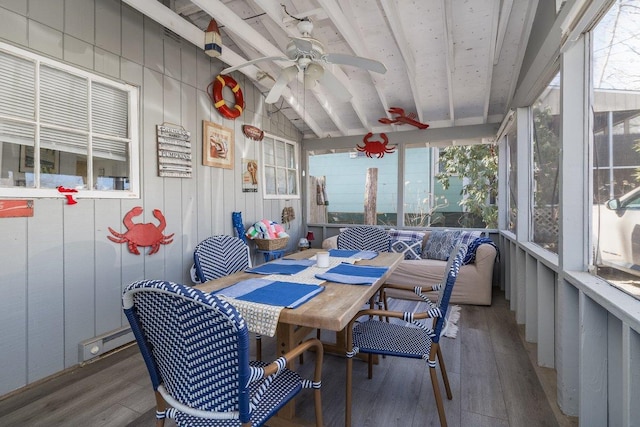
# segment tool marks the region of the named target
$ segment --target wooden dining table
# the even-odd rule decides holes
[[[335,331],[336,338],[335,342],[323,342],[324,351],[346,355],[346,336],[345,327],[363,306],[369,302],[396,267],[404,258],[402,253],[386,252],[381,252],[374,259],[357,261],[356,265],[387,267],[387,272],[371,285],[354,285],[329,282],[323,282],[324,290],[297,308],[291,309],[286,308],[281,311],[278,321],[276,332],[276,336],[278,356],[284,354],[304,340],[313,331],[319,329]],[[200,290],[210,292],[219,290],[243,280],[257,277],[257,275],[249,272],[239,272],[228,276],[203,283],[196,286]],[[290,403],[278,413],[281,422],[273,421],[280,425],[287,425],[286,420],[292,420],[295,416],[295,404]],[[295,259],[307,259],[318,253],[319,249],[311,249],[287,255],[286,258]],[[299,425],[297,420],[293,425]]]

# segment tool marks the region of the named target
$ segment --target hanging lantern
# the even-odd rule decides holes
[[[204,49],[206,54],[212,57],[220,57],[222,49],[222,44],[221,37],[216,21],[212,18],[205,33],[205,45]]]

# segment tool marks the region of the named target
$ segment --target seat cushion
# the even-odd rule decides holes
[[[277,377],[272,377],[268,380],[264,379],[251,383],[250,388],[250,393],[253,399],[259,398],[258,404],[252,412],[251,416],[251,420],[254,425],[262,425],[266,420],[272,416],[301,390],[302,379],[297,373],[288,369],[284,369]],[[238,419],[230,420],[221,420],[205,419],[189,415],[173,408],[167,411],[167,416],[175,420],[178,426],[201,427],[240,427],[241,423]],[[260,361],[251,361],[250,364],[256,367],[264,367],[268,364]],[[268,385],[266,392],[262,389]],[[272,380],[270,384],[267,383]]]
[[[370,320],[355,324],[353,331],[353,345],[358,348],[361,353],[371,353],[413,358],[421,358],[425,355],[429,355],[432,340],[425,330],[416,327],[405,323],[397,324],[398,319],[392,319],[392,323],[375,320]]]

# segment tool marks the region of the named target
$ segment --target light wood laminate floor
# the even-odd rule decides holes
[[[453,401],[445,400],[448,425],[465,427],[578,426],[577,419],[563,416],[555,403],[555,371],[535,366],[535,345],[523,342],[523,328],[517,325],[502,292],[495,289],[492,307],[462,306],[457,338],[444,338],[441,344],[453,393]],[[109,356],[0,399],[0,426],[153,426],[155,422],[154,398],[147,372],[136,346],[131,346]],[[423,361],[387,357],[374,367],[374,378],[368,381],[366,363],[358,361],[354,363],[354,392],[353,427],[424,426],[439,426],[429,375]],[[326,355],[323,367],[323,405],[325,426],[342,426],[344,422],[344,381],[346,361],[343,357]],[[304,418],[313,421],[313,402],[311,392],[303,391],[297,402],[297,413]],[[417,302],[393,301],[393,309],[414,310]],[[274,340],[264,338],[263,355],[274,354]],[[300,369],[310,375],[314,355],[309,353]],[[176,425],[171,421],[167,421],[166,426]]]

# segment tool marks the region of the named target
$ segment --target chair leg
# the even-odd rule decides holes
[[[322,347],[321,342],[319,347],[316,351],[316,355],[314,375],[314,382],[320,383],[320,388],[314,388],[314,401],[315,411],[316,427],[323,427],[324,423],[323,419],[322,402],[321,396],[322,384],[322,372],[323,362],[324,356]]]
[[[262,359],[262,344],[261,335],[257,334],[259,335],[256,335],[256,359],[257,361],[261,361]]]
[[[163,427],[165,422],[165,413],[167,409],[167,405],[164,399],[159,392],[155,391],[156,405],[156,427]]]
[[[371,353],[369,353],[367,358],[368,368],[368,379],[372,379],[373,369],[373,361],[374,355]]]
[[[439,364],[441,373],[443,378],[443,382],[445,386],[445,389],[447,397],[450,401],[452,398],[452,394],[445,365],[442,355],[441,349],[438,344],[433,343],[437,346],[437,357]]]
[[[387,311],[389,310],[387,297],[385,292],[384,289],[381,292],[381,296],[383,304],[384,310]],[[389,322],[389,319],[390,318],[386,317],[386,321]]]
[[[352,372],[353,362],[352,358],[348,357],[347,359],[346,380],[346,385],[345,408],[345,427],[351,427],[351,417],[352,395]]]
[[[439,389],[437,373],[435,368],[430,367],[429,370],[436,403],[438,413],[440,421],[441,427],[447,427],[447,423],[442,399],[441,394]]]

